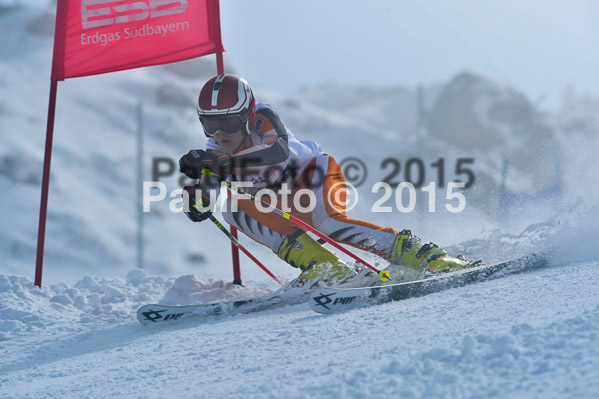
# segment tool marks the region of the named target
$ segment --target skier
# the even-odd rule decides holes
[[[314,194],[310,199],[315,200],[312,211],[306,213],[306,195],[301,196],[299,202],[287,201],[292,215],[314,227],[335,241],[371,252],[392,263],[415,269],[421,278],[428,274],[459,270],[471,262],[464,258],[448,256],[445,250],[432,243],[424,243],[408,230],[398,231],[390,227],[381,227],[372,223],[347,217],[344,208],[345,195],[334,191],[343,189],[344,177],[334,158],[322,152],[321,147],[313,141],[299,141],[269,105],[256,102],[251,89],[243,78],[233,75],[223,75],[211,78],[202,88],[197,102],[197,112],[208,142],[205,150],[192,150],[179,160],[180,171],[192,179],[200,179],[200,184],[184,187],[186,215],[194,222],[201,222],[209,217],[216,196],[210,194],[210,180],[200,172],[205,168],[230,181],[251,183],[251,187],[243,189],[254,194],[262,189],[270,189],[275,193],[286,183],[292,198],[302,189],[308,189]],[[222,212],[226,221],[256,241],[271,248],[279,257],[292,266],[300,269],[299,281],[321,281],[329,285],[341,283],[356,275],[355,271],[333,253],[311,238],[305,231],[280,216],[266,212],[250,199],[237,199],[237,210],[232,209],[231,198],[227,198],[227,210]],[[284,199],[273,195],[270,202],[280,204]]]

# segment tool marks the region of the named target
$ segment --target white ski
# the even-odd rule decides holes
[[[313,291],[308,302],[311,309],[319,313],[327,314],[355,307],[394,301],[425,295],[450,288],[457,287],[476,282],[499,277],[509,274],[526,271],[545,266],[549,260],[545,254],[531,254],[519,258],[497,263],[478,266],[421,280],[371,287],[345,288],[324,288]]]
[[[266,297],[244,300],[191,305],[175,306],[159,304],[148,304],[141,307],[137,310],[137,317],[139,322],[144,325],[149,325],[175,321],[190,318],[206,318],[212,316],[228,315],[244,313],[249,313],[281,307],[293,305],[306,302],[308,298],[309,292],[295,289],[282,289]]]

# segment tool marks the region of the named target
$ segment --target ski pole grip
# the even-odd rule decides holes
[[[208,169],[207,168],[203,168],[201,172],[202,175],[209,176],[210,178],[215,184],[220,185],[221,181],[219,178],[219,176]]]
[[[217,175],[213,172],[206,168],[204,168],[203,170],[202,168],[201,174],[204,175],[209,176],[215,179],[219,180]]]

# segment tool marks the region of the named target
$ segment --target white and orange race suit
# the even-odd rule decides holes
[[[345,193],[343,185],[337,183],[346,181],[334,157],[324,153],[319,145],[312,141],[299,141],[284,124],[272,108],[266,104],[258,104],[256,108],[256,122],[250,133],[237,151],[232,155],[233,167],[230,182],[244,182],[251,185],[242,187],[244,191],[256,194],[263,190],[271,190],[275,195],[280,194],[280,189],[285,183],[289,190],[289,197],[285,202],[280,196],[276,197],[276,205],[280,208],[310,225],[336,241],[371,252],[388,259],[398,231],[390,227],[384,228],[372,223],[347,217],[345,213]],[[246,198],[236,197],[237,209],[233,208],[229,197],[223,215],[226,221],[253,239],[277,252],[285,237],[294,234],[300,228],[288,220],[272,212],[264,212],[265,208]],[[210,137],[206,149],[215,152],[224,152],[214,139]],[[295,204],[292,198],[302,189],[310,190],[315,194],[311,197],[302,194]],[[261,199],[268,203],[273,203],[274,198],[262,194]],[[284,203],[289,209],[281,208]],[[332,190],[342,190],[339,194]]]

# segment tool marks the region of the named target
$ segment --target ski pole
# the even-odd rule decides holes
[[[254,196],[237,187],[233,186],[230,182],[224,181],[224,182],[228,188],[240,194],[245,196],[255,202],[260,202],[263,206],[272,210],[273,212],[282,217],[289,220],[295,224],[310,231],[333,246],[351,257],[365,266],[376,272],[380,277],[383,282],[391,279],[388,271],[383,271],[379,270],[348,250],[313,227],[288,213],[281,210],[262,200],[259,200]],[[217,175],[208,169],[203,169],[202,174],[216,179]]]
[[[218,220],[215,216],[211,215],[210,214],[209,218],[231,241],[235,245],[261,268],[272,278],[280,285],[284,287],[284,284],[268,269],[256,258],[244,247],[241,244]]]

